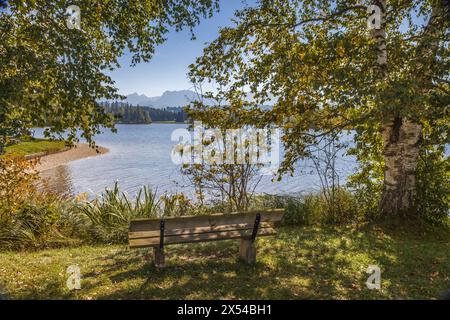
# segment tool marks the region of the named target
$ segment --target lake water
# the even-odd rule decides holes
[[[111,150],[108,154],[74,161],[68,164],[46,171],[42,175],[49,179],[51,186],[60,192],[69,192],[73,194],[88,192],[91,196],[100,194],[107,187],[111,187],[117,181],[122,189],[132,195],[143,186],[147,185],[161,193],[166,192],[172,193],[179,192],[191,194],[193,189],[188,180],[180,172],[180,166],[173,163],[171,159],[171,151],[176,142],[171,142],[171,135],[174,130],[188,127],[183,124],[153,124],[149,125],[117,125],[118,132],[114,134],[108,131],[96,137],[96,143]],[[309,192],[320,188],[320,180],[309,162],[303,161],[296,165],[297,171],[293,177],[287,175],[280,182],[272,182],[272,176],[264,176],[256,189],[257,193],[286,194]],[[345,179],[355,168],[355,161],[350,157],[341,155],[337,161],[337,167],[342,183]],[[42,130],[36,130],[35,135],[42,136]]]

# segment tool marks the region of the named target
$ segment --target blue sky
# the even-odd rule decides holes
[[[188,65],[194,62],[196,57],[200,56],[204,47],[206,42],[212,42],[218,35],[219,27],[229,25],[236,9],[243,7],[241,0],[221,0],[220,12],[216,13],[211,19],[203,19],[200,25],[194,29],[197,40],[190,40],[190,34],[188,30],[183,31],[178,33],[174,31],[167,34],[167,41],[156,49],[156,54],[150,62],[137,64],[135,67],[130,67],[131,55],[126,53],[120,60],[121,68],[109,73],[115,82],[120,94],[129,94],[135,92],[149,96],[158,96],[167,90],[181,90],[190,89],[191,87],[186,75],[188,71]]]

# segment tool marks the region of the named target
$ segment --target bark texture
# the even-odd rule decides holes
[[[422,141],[422,125],[413,120],[392,115],[385,119],[382,125],[382,134],[384,145],[384,157],[385,163],[383,192],[380,205],[380,211],[386,215],[396,215],[414,212],[414,201],[416,189],[416,173]],[[432,63],[439,41],[445,33],[446,27],[446,21],[449,17],[448,1],[436,0],[433,4],[432,13],[429,21],[422,34],[422,38],[432,37],[430,42],[419,43],[417,56],[421,56],[424,62],[417,64],[417,70],[422,70],[427,63]],[[387,74],[387,61],[386,57],[385,13],[386,0],[378,0],[374,3],[382,7],[382,30],[375,30],[372,35],[378,42],[378,65],[386,77]],[[424,84],[421,92],[425,95],[432,82],[431,77],[424,71],[420,72],[417,80]]]
[[[384,123],[382,127],[382,134],[384,145],[384,158],[385,162],[384,175],[384,184],[382,197],[380,205],[381,212],[387,215],[402,214],[408,213],[413,209],[416,186],[416,181],[415,177],[418,164],[420,148],[422,139],[422,126],[410,120],[403,118],[395,118]]]

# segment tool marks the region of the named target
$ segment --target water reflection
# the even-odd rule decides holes
[[[71,178],[71,174],[69,166],[65,165],[63,165],[41,172],[40,174],[41,180],[42,178],[41,186],[54,193],[62,195],[69,195],[73,194],[73,186]]]

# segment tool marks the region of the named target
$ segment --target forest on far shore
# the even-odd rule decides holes
[[[104,108],[105,112],[113,114],[116,120],[116,123],[125,124],[149,124],[153,122],[171,122],[184,123],[187,118],[186,114],[181,107],[168,107],[163,109],[159,109],[143,106],[134,106],[127,103],[115,102],[103,102],[99,104]]]

